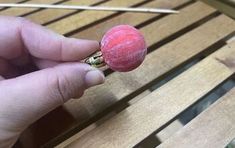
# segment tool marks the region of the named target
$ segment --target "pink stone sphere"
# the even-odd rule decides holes
[[[131,26],[127,25],[120,25],[112,28],[106,32],[101,41],[101,50],[105,62],[111,69],[116,71],[125,72],[133,70],[139,66],[143,61],[147,52],[147,50],[146,43],[142,34],[135,28]]]

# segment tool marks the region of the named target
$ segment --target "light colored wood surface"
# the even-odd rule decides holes
[[[74,100],[67,103],[64,108],[78,121],[74,122],[78,125],[96,115],[111,105],[121,101],[126,96],[134,92],[145,85],[167,73],[174,68],[182,64],[188,60],[204,51],[208,47],[229,34],[234,30],[235,24],[231,20],[224,16],[220,16],[193,30],[179,38],[149,54],[144,63],[140,68],[133,72],[123,74],[115,72],[107,77],[106,84],[101,86],[90,89],[81,100]],[[154,44],[182,29],[215,12],[215,9],[211,8],[203,3],[197,2],[179,10],[182,12],[177,15],[169,15],[158,20],[141,28],[141,32],[146,36],[149,46]],[[126,24],[137,25],[159,15],[155,14],[124,13],[123,14],[95,25],[73,35],[72,37],[100,40],[105,31],[112,26],[119,24]],[[116,13],[114,12],[101,12],[97,14],[97,12],[87,12],[83,12],[74,14],[70,16],[52,23],[48,27],[60,33],[65,34],[87,25],[93,22]],[[66,10],[43,10],[26,16],[37,23],[43,24],[76,11]],[[172,8],[181,5],[189,0],[177,0],[173,1],[167,0],[160,0],[150,2],[141,6],[153,7]],[[141,2],[141,0],[135,1],[113,1],[104,2],[104,5],[111,6],[118,6],[129,6]],[[35,10],[36,9],[18,10],[20,9],[11,8],[0,12],[0,14],[9,14],[15,16],[21,15]],[[68,1],[63,4],[82,4],[87,5],[102,1],[102,0],[95,1],[90,0],[86,1]],[[44,3],[49,3],[58,2],[55,0],[43,1]],[[142,100],[141,99],[137,101],[131,104],[135,104]],[[40,4],[41,0],[33,0],[32,2],[38,1]],[[144,137],[142,134],[140,137]]]
[[[10,8],[5,10],[0,12],[0,15],[4,15],[15,16],[20,16],[27,13],[31,12],[35,10],[38,10],[38,8],[29,8],[25,9],[19,8]],[[28,1],[24,3],[39,3],[37,4],[43,3],[52,4],[60,1],[62,0],[46,0],[48,1],[42,0],[30,0],[32,1]]]
[[[189,123],[172,137],[159,146],[159,148],[175,147],[176,148],[188,148],[190,145],[190,148],[206,148],[204,147],[210,148],[208,147],[215,148],[221,148],[226,146],[235,136],[235,89],[232,89],[232,90],[219,100],[208,109]]]
[[[174,79],[167,83],[167,84],[156,90],[138,102],[129,107],[114,117],[98,127],[82,137],[67,147],[82,147],[86,148],[99,147],[133,147],[143,139],[160,127],[168,121],[184,110],[225,80],[233,74],[235,69],[230,65],[235,58],[235,43],[223,48],[205,59]]]
[[[24,0],[0,0],[0,3],[10,3],[8,2],[13,3],[17,3],[22,1]]]

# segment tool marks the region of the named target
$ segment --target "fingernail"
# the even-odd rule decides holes
[[[88,87],[90,87],[104,83],[105,79],[104,74],[99,70],[90,70],[92,71],[88,71],[85,77],[85,80]]]

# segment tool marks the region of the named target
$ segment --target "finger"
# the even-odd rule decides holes
[[[99,45],[97,41],[84,40],[80,40],[72,38],[66,38],[51,31],[39,25],[33,23],[24,19],[20,18],[9,17],[1,16],[0,19],[0,35],[1,33],[0,40],[0,57],[3,57],[7,59],[11,59],[16,58],[25,54],[28,52],[35,57],[44,59],[60,61],[74,61],[83,59],[94,52],[99,49]]]
[[[9,128],[17,129],[21,129],[26,126],[30,124],[53,109],[61,105],[68,100],[75,97],[80,97],[87,88],[101,83],[104,81],[104,77],[101,72],[85,64],[73,63],[68,64],[61,64],[53,68],[46,69],[32,73],[13,79],[1,81],[0,86],[0,96],[1,100],[0,107],[0,119],[5,118],[6,122],[5,124],[10,126]],[[0,126],[4,123],[0,122]]]

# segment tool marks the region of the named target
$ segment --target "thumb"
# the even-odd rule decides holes
[[[61,64],[55,67],[46,69],[28,74],[17,78],[6,80],[0,81],[0,96],[1,100],[0,107],[0,129],[5,125],[9,126],[6,128],[15,131],[20,131],[24,130],[27,126],[41,117],[50,111],[61,105],[65,102],[71,98],[77,97],[81,97],[84,91],[88,88],[92,86],[97,85],[104,82],[104,76],[102,72],[93,68],[86,64],[76,63],[68,63],[64,64]]]

